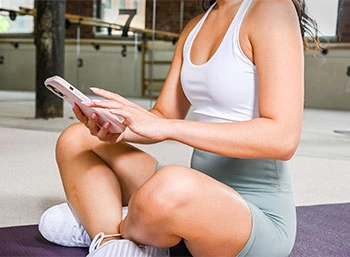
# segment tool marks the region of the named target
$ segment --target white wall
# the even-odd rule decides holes
[[[90,93],[89,87],[94,86],[108,89],[126,96],[141,97],[141,88],[142,54],[132,46],[127,46],[127,57],[121,57],[121,46],[102,46],[97,52],[91,44],[81,46],[80,55],[84,62],[83,68],[77,68],[77,50],[75,45],[67,45],[65,59],[65,78],[85,93]],[[350,44],[346,45],[329,45],[329,52],[325,55],[320,54],[314,56],[308,52],[305,53],[305,106],[314,108],[350,110],[350,77],[346,75],[347,69],[350,64]],[[0,65],[0,90],[26,90],[33,91],[35,87],[35,49],[33,44],[21,44],[17,50],[9,43],[0,43],[0,59],[2,55],[4,63]],[[154,60],[171,60],[174,48],[173,43],[157,42],[154,46],[155,51]],[[154,78],[165,78],[168,71],[169,65],[159,65],[154,67],[146,66],[146,76],[150,77],[152,71]],[[150,58],[150,50],[146,54],[146,59]],[[147,48],[152,49],[152,45],[150,42]]]
[[[305,55],[305,105],[311,107],[326,109],[341,109],[350,110],[350,76],[347,75],[347,69],[350,68],[350,44],[339,48],[339,45],[330,45],[327,55],[318,54],[320,55],[314,56],[308,52]]]
[[[121,94],[125,96],[141,96],[142,53],[132,45],[127,46],[126,57],[121,56],[122,46],[118,45],[100,45],[100,49],[96,50],[91,43],[86,42],[80,46],[80,51],[78,51],[76,45],[68,44],[65,49],[65,78],[83,92],[89,93],[89,87],[101,87]],[[27,90],[31,91],[35,90],[35,48],[32,43],[28,44],[20,43],[17,49],[9,42],[2,42],[0,45],[0,60],[3,59],[3,64],[0,64],[0,90]],[[171,43],[157,43],[159,50],[155,58],[161,57],[164,60],[171,60],[174,47]],[[154,77],[165,77],[169,67],[156,67],[153,69]],[[79,52],[79,56],[83,61],[83,67],[77,68],[77,52]],[[146,76],[150,76],[150,70],[148,66],[146,69]],[[147,51],[146,58],[150,59],[150,51]],[[134,42],[125,42],[131,44]]]

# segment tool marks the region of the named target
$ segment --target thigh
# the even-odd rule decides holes
[[[79,176],[81,176],[81,172],[85,172],[95,165],[104,165],[112,171],[118,180],[121,189],[123,200],[123,205],[127,205],[132,194],[155,173],[157,165],[157,160],[152,156],[129,144],[121,142],[117,144],[113,144],[100,141],[97,137],[91,136],[89,131],[82,123],[78,123],[72,125],[65,130],[60,137],[57,144],[56,151],[57,159],[59,163],[60,170],[64,169],[69,172],[73,169],[82,171],[76,173],[76,180],[79,181]]]
[[[251,216],[247,203],[236,191],[222,183],[202,173],[191,168],[173,165],[163,167],[135,193],[128,210],[135,215],[135,219],[126,220],[125,231],[132,233],[131,238],[146,244],[153,244],[163,247],[168,247],[182,238],[193,256],[234,256],[238,254],[247,242],[251,231]],[[136,215],[142,209],[143,216]],[[147,219],[142,223],[142,218]]]
[[[274,192],[272,193],[264,193],[260,192],[259,196],[254,196],[254,193],[249,196],[247,200],[251,211],[253,224],[252,228],[252,232],[248,242],[244,248],[238,256],[243,257],[247,256],[252,257],[268,256],[271,257],[288,257],[292,249],[295,241],[296,231],[296,215],[293,198],[292,194],[283,192],[279,193]],[[265,202],[265,208],[258,207],[262,200],[262,198]],[[257,197],[261,198],[256,201]]]
[[[192,189],[193,193],[192,205],[194,205],[189,214],[192,218],[191,224],[196,227],[191,228],[191,226],[187,227],[190,231],[190,238],[194,239],[193,241],[184,239],[188,248],[194,256],[235,256],[243,249],[249,238],[252,226],[250,210],[245,200],[236,191],[224,184],[198,171],[191,171],[198,181],[197,187]],[[196,240],[198,236],[200,240]]]

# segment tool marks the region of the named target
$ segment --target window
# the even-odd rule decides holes
[[[338,7],[338,0],[305,0],[306,4],[308,8],[308,12],[311,17],[317,21],[321,37],[335,37],[337,33],[336,34],[337,29]]]
[[[120,0],[120,5],[119,3],[120,9],[125,9],[126,4],[125,6],[125,0]]]
[[[33,17],[28,15],[23,16],[17,15],[14,21],[11,19],[9,13],[1,10],[0,15],[0,33],[30,33],[33,31],[33,27],[34,21]],[[0,0],[0,8],[14,10],[19,10],[20,5],[22,7],[33,8],[34,6],[34,0]]]
[[[137,9],[137,13],[133,19],[131,23],[131,27],[144,28],[145,26],[145,14],[146,0],[100,0],[101,8],[100,15],[101,19],[108,22],[124,25],[129,15],[119,15],[119,9]],[[0,11],[0,33],[29,33],[33,32],[34,20],[32,16],[26,15],[25,16],[17,15],[15,20],[11,20],[9,13],[5,11]],[[19,10],[19,7],[34,8],[34,0],[0,0],[0,8],[14,10]],[[102,29],[100,33],[107,34],[107,29]],[[119,31],[113,31],[113,33],[118,34],[122,33]]]
[[[119,9],[136,9],[137,12],[132,21],[130,25],[132,27],[141,28],[145,28],[145,16],[146,0],[109,0],[109,8],[107,8],[105,4],[101,11],[102,12],[101,17],[103,17],[103,20],[108,22],[120,24],[120,25],[124,25],[128,19],[128,15],[123,15],[119,14]],[[121,31],[112,31],[113,34],[121,34]],[[101,32],[103,34],[107,33],[107,29],[102,29]]]
[[[103,3],[106,9],[107,7],[107,9],[111,8],[111,0],[104,0]]]

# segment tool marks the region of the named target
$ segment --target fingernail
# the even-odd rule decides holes
[[[103,101],[101,100],[95,99],[93,100],[92,101],[92,102],[97,103],[99,103]]]
[[[107,129],[110,127],[110,123],[108,122],[107,122],[102,126]]]
[[[91,101],[82,101],[81,103],[85,105],[87,105],[91,104]]]
[[[90,87],[90,90],[95,91],[101,90],[99,88],[95,87]]]
[[[91,117],[93,120],[97,118],[97,116],[94,112],[91,116]]]
[[[123,134],[122,134],[117,138],[116,143],[117,143],[121,142],[123,139]]]

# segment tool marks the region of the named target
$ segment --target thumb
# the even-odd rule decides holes
[[[116,141],[116,143],[117,143],[121,142],[124,138],[125,134],[127,133],[128,127],[119,135],[119,136]]]

